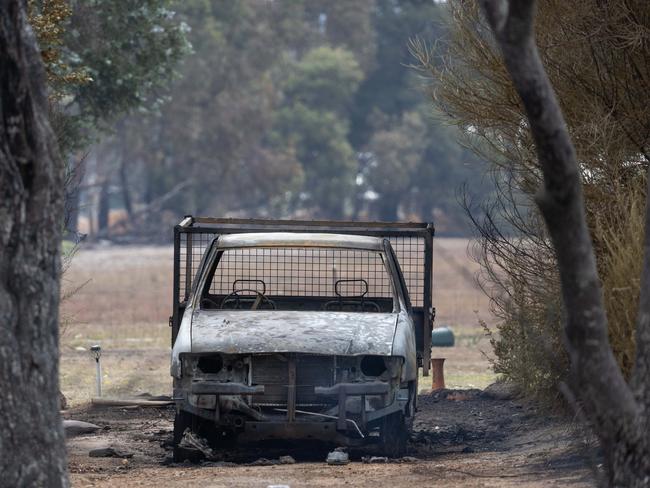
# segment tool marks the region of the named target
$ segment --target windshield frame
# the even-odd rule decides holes
[[[270,249],[277,248],[281,246],[248,246],[234,247],[230,246],[224,247],[219,246],[219,236],[213,240],[203,256],[195,278],[193,282],[190,303],[193,309],[205,310],[201,305],[202,300],[208,292],[219,262],[217,258],[224,252],[229,250],[252,249]],[[406,309],[401,282],[396,274],[397,267],[394,261],[394,254],[388,240],[384,240],[383,250],[362,249],[348,246],[315,245],[282,245],[282,249],[334,249],[339,250],[362,251],[379,254],[389,280],[393,305],[391,313],[399,313],[401,309]],[[360,311],[346,311],[346,313],[375,313]],[[334,313],[333,311],[321,310],[315,310],[314,312]],[[229,313],[237,310],[227,309]],[[209,309],[217,312],[222,310]],[[272,310],[259,310],[263,311],[274,311]],[[241,311],[250,311],[242,309]]]

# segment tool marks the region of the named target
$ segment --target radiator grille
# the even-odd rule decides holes
[[[255,395],[252,399],[253,405],[286,405],[289,380],[288,359],[281,355],[260,355],[252,356],[251,362],[252,370],[252,385],[265,385],[265,391],[264,395]],[[303,406],[326,403],[325,397],[314,395],[314,386],[332,386],[334,382],[334,358],[329,356],[305,355],[299,355],[295,357],[296,363],[296,406]]]

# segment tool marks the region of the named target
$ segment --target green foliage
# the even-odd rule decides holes
[[[92,77],[94,83],[78,86],[73,94],[80,104],[82,111],[98,121],[113,120],[115,116],[130,110],[145,107],[149,101],[159,105],[162,100],[149,98],[155,91],[164,88],[173,77],[177,61],[189,50],[184,36],[188,29],[187,25],[176,20],[174,12],[165,7],[170,3],[163,0],[77,0],[68,36],[67,45],[75,53],[74,64],[85,67]]]
[[[412,180],[412,175],[422,160],[427,143],[426,137],[427,131],[422,119],[417,112],[406,112],[398,123],[386,129],[377,131],[373,134],[368,147],[373,156],[367,172],[367,180],[372,189],[378,193],[380,205],[380,218],[392,221],[398,220],[398,206],[404,195],[408,193]]]
[[[339,48],[334,49],[323,46],[310,51],[297,63],[292,66],[284,86],[285,100],[284,105],[278,112],[275,137],[278,144],[282,141],[296,149],[296,155],[302,166],[305,177],[300,200],[293,203],[312,207],[317,215],[338,218],[344,217],[345,203],[351,198],[356,168],[356,156],[348,140],[348,125],[346,115],[351,101],[363,76],[362,72],[352,53]]]
[[[410,37],[443,35],[438,25],[442,9],[437,3],[408,0],[331,1],[327,0],[221,1],[200,0],[173,4],[179,19],[191,26],[188,36],[194,52],[185,58],[181,68],[182,76],[174,82],[158,114],[134,114],[117,125],[115,138],[102,151],[122,165],[129,164],[130,182],[112,181],[132,193],[135,206],[147,207],[160,200],[159,211],[168,215],[199,214],[254,216],[291,216],[333,218],[430,218],[444,206],[450,232],[458,232],[462,212],[455,195],[468,173],[461,161],[468,153],[453,143],[457,133],[430,120],[416,74],[407,67],[412,61],[408,46]],[[190,189],[174,192],[185,181]],[[444,185],[431,189],[444,176]]]
[[[66,26],[60,58],[74,72],[85,72],[90,78],[84,83],[67,83],[61,91],[60,102],[54,109],[59,113],[56,126],[60,142],[64,152],[83,147],[93,140],[97,133],[108,130],[119,116],[135,110],[155,110],[165,99],[159,94],[175,75],[175,68],[180,58],[188,52],[189,46],[185,38],[188,27],[176,19],[174,12],[168,9],[169,2],[165,0],[74,0],[71,5],[71,16]]]
[[[323,46],[308,52],[302,60],[297,64],[288,77],[284,89],[285,96],[291,101],[303,104],[317,110],[337,112],[344,115],[350,108],[350,103],[363,77],[362,72],[352,53],[341,48],[334,49]]]
[[[296,103],[281,110],[278,115],[280,137],[296,148],[296,155],[305,173],[302,200],[294,203],[314,208],[314,213],[321,216],[328,216],[332,218],[341,218],[344,214],[344,204],[351,195],[356,167],[356,160],[354,152],[347,139],[348,126],[333,112],[315,110],[300,103]]]
[[[353,54],[357,62],[366,74],[376,66],[377,32],[374,25],[374,20],[377,9],[376,0],[339,0],[335,1],[327,0],[310,0],[305,3],[306,13],[311,22],[319,24],[319,34],[323,36],[326,43],[331,46],[341,48]]]

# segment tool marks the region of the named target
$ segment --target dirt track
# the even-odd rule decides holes
[[[301,443],[279,446],[251,446],[223,453],[224,463],[168,465],[170,453],[167,445],[171,436],[173,408],[91,409],[82,406],[67,412],[64,417],[93,422],[106,428],[97,434],[77,437],[68,440],[69,464],[73,486],[133,486],[266,487],[270,485],[287,485],[292,487],[433,486],[481,487],[504,486],[532,487],[553,486],[593,486],[593,476],[588,460],[591,449],[578,444],[579,432],[559,418],[539,414],[533,406],[510,398],[503,391],[490,389],[485,392],[478,390],[448,390],[419,396],[419,410],[408,454],[417,460],[396,460],[388,463],[368,464],[361,462],[361,457],[372,452],[351,451],[352,462],[346,466],[329,466],[323,461],[330,446]],[[107,444],[134,452],[134,457],[127,460],[112,458],[90,458],[87,451]],[[297,460],[297,464],[260,466],[253,462],[259,458],[276,459],[283,455],[291,455]]]

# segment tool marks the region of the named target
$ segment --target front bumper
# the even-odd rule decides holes
[[[314,387],[315,395],[329,398],[336,411],[326,414],[296,408],[295,399],[291,402],[292,388],[288,388],[287,404],[281,408],[267,408],[263,410],[254,410],[245,403],[241,396],[264,395],[264,385],[252,386],[236,383],[222,383],[211,381],[197,381],[191,383],[189,391],[175,391],[176,409],[185,411],[214,422],[221,427],[236,430],[241,441],[252,441],[264,439],[317,439],[353,445],[365,442],[366,433],[376,420],[404,408],[407,400],[398,393],[392,394],[391,384],[385,382],[339,383],[329,387]],[[215,397],[214,408],[203,408],[190,401],[190,395],[210,395]],[[366,412],[365,396],[383,396],[385,407]],[[348,399],[354,397],[359,398],[361,407],[359,413],[351,415],[347,410]]]

